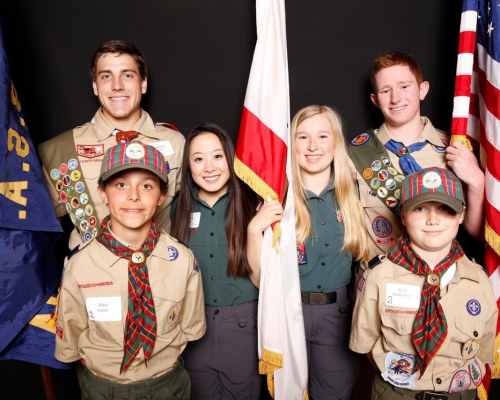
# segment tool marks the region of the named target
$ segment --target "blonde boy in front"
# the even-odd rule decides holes
[[[357,301],[354,312],[349,348],[359,353],[366,353],[379,371],[374,380],[371,399],[441,399],[454,400],[474,399],[485,372],[485,364],[493,361],[493,347],[498,310],[487,276],[482,268],[467,258],[455,237],[466,212],[461,183],[452,172],[435,167],[424,169],[405,178],[401,194],[402,208],[402,221],[408,233],[399,238],[388,255],[372,261],[357,285]]]

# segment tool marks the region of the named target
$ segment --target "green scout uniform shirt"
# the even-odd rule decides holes
[[[310,191],[306,190],[306,194],[309,199],[312,226],[311,233],[305,242],[305,246],[307,262],[299,266],[301,291],[306,291],[310,292],[317,291],[330,292],[349,284],[351,280],[351,255],[342,250],[345,230],[344,225],[338,221],[337,216],[338,207],[334,198],[334,183],[332,179],[326,188],[321,192],[319,196]]]
[[[202,272],[202,277],[205,301],[205,305],[221,307],[233,306],[256,300],[258,299],[258,290],[251,282],[249,278],[236,278],[232,276],[227,276],[228,244],[224,224],[224,219],[229,200],[229,191],[222,195],[212,208],[195,194],[191,216],[192,216],[190,226],[191,231],[188,245],[195,255]],[[177,207],[177,197],[172,206],[172,219]]]

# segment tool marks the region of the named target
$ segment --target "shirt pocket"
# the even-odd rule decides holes
[[[456,319],[454,325],[456,328],[451,336],[451,341],[458,352],[461,353],[463,360],[473,359],[479,349],[479,341],[483,335],[486,322],[478,319]]]
[[[182,317],[182,312],[183,300],[185,296],[187,282],[185,277],[178,279],[171,279],[167,282],[156,282],[152,284],[153,297],[155,309],[155,313],[157,322],[157,334],[162,335],[172,331],[179,323]]]
[[[414,319],[413,317],[397,316],[382,315],[381,318],[382,323],[381,327],[383,336],[385,339],[388,349],[394,350],[400,348],[402,342],[406,342],[407,340],[401,338],[411,334],[413,329]]]
[[[128,300],[122,298],[122,292],[118,289],[114,290],[106,289],[93,289],[85,296],[86,300],[90,300],[94,303],[97,299],[101,299],[104,304],[107,298],[121,298],[120,306],[120,310],[114,310],[115,313],[119,313],[121,317],[120,320],[102,320],[102,317],[97,314],[94,315],[94,311],[87,308],[89,328],[93,334],[106,341],[116,343],[124,343],[124,330],[125,322],[123,316],[123,302]]]

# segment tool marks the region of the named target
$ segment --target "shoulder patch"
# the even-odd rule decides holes
[[[386,255],[384,254],[382,255],[378,255],[371,259],[368,263],[368,267],[370,270],[372,269],[386,259]]]
[[[176,126],[171,123],[158,122],[157,125],[160,125],[166,127],[175,131],[179,132],[179,130]]]

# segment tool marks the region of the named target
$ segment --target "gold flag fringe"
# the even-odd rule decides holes
[[[494,348],[494,357],[493,362],[494,362],[491,374],[491,378],[494,379],[500,379],[500,332],[495,339]]]
[[[36,314],[29,322],[29,324],[52,333],[56,334],[55,317],[50,314]],[[56,297],[52,296],[47,300],[46,304],[52,305],[56,305],[57,301]]]
[[[491,228],[487,222],[485,224],[485,238],[490,247],[500,256],[500,236]]]
[[[274,352],[263,347],[262,359],[259,360],[259,374],[267,374],[267,384],[270,395],[274,399],[275,394],[274,379],[274,371],[283,367],[283,355],[279,353]]]
[[[477,398],[480,400],[488,400],[488,394],[483,384],[481,383],[479,387],[477,389]]]
[[[261,178],[252,170],[235,156],[234,163],[234,168],[238,177],[243,181],[265,201],[269,201],[269,198],[273,200],[279,200],[278,194]],[[280,224],[276,223],[273,229],[273,247],[278,254],[278,250],[277,242],[281,234]]]
[[[466,146],[471,152],[473,149],[471,145],[470,142],[465,135],[452,135],[450,143],[450,145],[455,142],[459,142]]]

